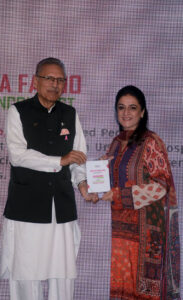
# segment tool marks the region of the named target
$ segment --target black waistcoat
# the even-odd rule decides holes
[[[20,221],[39,223],[50,223],[52,211],[52,200],[54,196],[57,223],[64,223],[77,219],[77,214],[73,187],[72,187],[70,170],[68,166],[62,168],[61,172],[43,172],[21,167],[15,167],[11,166],[11,172],[8,193],[8,197],[4,214],[7,218]],[[27,148],[36,150],[48,156],[63,156],[72,150],[75,134],[75,109],[70,106],[58,101],[50,113],[40,104],[37,95],[30,99],[14,104],[19,112],[22,124],[24,136],[27,142]],[[62,129],[68,129],[70,134],[66,135],[60,135]]]

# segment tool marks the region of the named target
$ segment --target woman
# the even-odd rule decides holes
[[[118,91],[116,98],[115,109],[120,128],[120,134],[113,140],[106,157],[111,158],[110,164],[111,190],[103,195],[105,196],[101,199],[111,201],[112,213],[112,241],[111,264],[111,282],[110,299],[146,299],[159,300],[180,299],[179,292],[179,259],[178,214],[175,190],[167,154],[165,146],[161,139],[153,132],[147,129],[148,114],[144,94],[137,88],[133,86],[127,86]]]

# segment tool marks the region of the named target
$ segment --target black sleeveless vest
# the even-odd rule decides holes
[[[68,166],[62,168],[61,172],[45,172],[37,171],[27,168],[11,166],[11,171],[8,192],[8,197],[4,213],[7,218],[20,221],[39,223],[50,223],[52,212],[52,200],[54,196],[57,223],[63,223],[76,220],[77,216],[74,192],[71,181],[71,177],[70,170]],[[27,142],[27,149],[33,149],[49,156],[61,156],[65,155],[73,149],[73,145],[75,134],[75,109],[72,107],[61,102],[57,101],[50,113],[40,103],[37,95],[30,99],[14,104],[19,112],[22,124],[24,136]],[[66,135],[60,135],[62,129],[68,129],[70,134]]]

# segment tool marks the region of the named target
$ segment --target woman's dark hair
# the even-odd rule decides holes
[[[129,145],[135,142],[138,143],[141,141],[144,134],[147,130],[148,118],[148,112],[146,106],[146,102],[145,97],[142,91],[136,87],[131,85],[127,86],[126,86],[119,90],[116,96],[115,106],[116,116],[117,118],[117,108],[119,99],[123,96],[130,95],[136,98],[140,106],[142,111],[144,110],[144,114],[142,118],[141,118],[137,127],[130,138],[128,145]],[[124,130],[121,124],[119,124],[119,128],[120,132]]]

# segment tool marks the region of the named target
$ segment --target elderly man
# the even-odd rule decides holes
[[[37,66],[34,82],[37,93],[33,98],[14,104],[9,108],[7,123],[7,143],[11,165],[11,170],[7,201],[4,213],[4,227],[3,250],[1,268],[1,274],[3,278],[9,278],[11,300],[39,300],[43,299],[40,280],[49,280],[49,300],[68,300],[73,299],[74,279],[76,275],[76,267],[75,263],[80,241],[80,233],[77,221],[77,214],[73,186],[78,186],[82,196],[87,200],[97,201],[96,195],[88,194],[85,178],[86,144],[78,116],[74,108],[58,101],[63,92],[66,79],[65,68],[62,62],[55,58],[46,58],[39,62]]]

